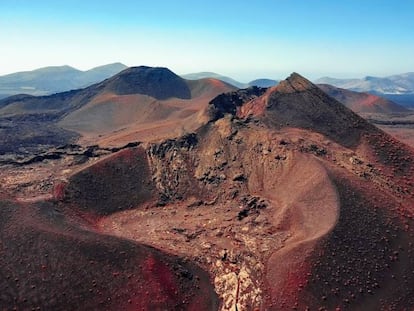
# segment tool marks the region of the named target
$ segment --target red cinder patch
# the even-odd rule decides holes
[[[60,182],[55,185],[54,184],[53,193],[53,198],[57,200],[61,200],[63,199],[65,195],[65,191],[66,183],[62,182]]]

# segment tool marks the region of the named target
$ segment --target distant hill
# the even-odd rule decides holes
[[[111,63],[113,64],[109,64],[93,68],[89,70],[83,72],[81,76],[79,79],[83,83],[82,87],[85,87],[104,80],[118,73],[127,68],[129,68],[127,66],[121,63]]]
[[[191,98],[191,92],[184,79],[181,78],[166,68],[141,66],[139,67],[132,67],[124,70],[120,73],[101,83],[105,91],[113,92],[114,94],[121,95],[139,94],[151,96],[156,99],[166,99],[174,97],[178,98],[187,99]]]
[[[47,95],[86,87],[110,77],[128,67],[120,63],[114,63],[97,67],[86,71],[82,71],[69,66],[57,66],[41,68],[31,71],[19,72],[6,75],[0,77],[0,98],[6,97],[19,94],[26,94],[38,96],[41,95]]]
[[[368,76],[362,79],[339,79],[327,77],[324,77],[314,81],[319,84],[329,84],[338,87],[355,91],[361,92],[365,92],[381,94],[409,94],[414,93],[414,72],[410,72],[412,73],[407,73],[389,76],[387,77],[376,77]]]
[[[212,78],[220,80],[225,82],[238,88],[245,88],[249,86],[249,84],[243,83],[235,80],[229,77],[225,76],[212,72],[200,72],[196,73],[192,73],[183,75],[181,75],[184,79],[191,80],[196,80],[206,78]]]
[[[318,87],[322,89],[326,93],[330,96],[334,98],[355,112],[360,113],[395,113],[408,112],[408,109],[394,102],[382,97],[367,93],[362,93],[344,89],[329,85],[325,84],[319,84]]]
[[[249,86],[266,87],[271,87],[276,85],[280,82],[278,80],[268,79],[263,78],[261,79],[257,79],[252,81],[248,83]]]

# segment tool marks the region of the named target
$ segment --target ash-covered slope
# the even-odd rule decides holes
[[[132,140],[139,141],[147,141],[165,139],[179,136],[186,132],[191,132],[203,124],[206,119],[203,115],[203,111],[207,107],[210,100],[220,94],[234,89],[234,87],[216,79],[184,80],[165,68],[138,67],[129,69],[104,82],[101,90],[97,96],[81,108],[65,116],[59,124],[66,129],[81,133],[83,141],[96,142],[102,145],[112,146],[127,143]]]

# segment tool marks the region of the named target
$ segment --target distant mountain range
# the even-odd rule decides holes
[[[317,84],[328,84],[343,89],[345,89],[357,92],[362,92],[380,96],[404,106],[409,107],[414,107],[414,73],[405,73],[386,77],[376,77],[368,76],[362,79],[340,79],[329,77],[324,77],[313,81]],[[244,83],[237,81],[232,78],[212,72],[201,72],[197,73],[188,74],[181,76],[187,79],[215,78],[226,82],[239,88],[245,88],[250,86],[269,87],[279,84],[279,80],[268,79],[264,78],[254,80],[248,83]]]
[[[128,67],[121,63],[114,63],[97,67],[86,71],[82,71],[69,66],[59,66],[42,68],[31,71],[21,72],[0,76],[0,99],[10,96],[20,94],[25,94],[37,96],[47,95],[86,87],[104,80],[111,77]],[[376,77],[368,76],[362,79],[340,79],[329,77],[325,77],[315,80],[316,84],[330,85],[342,89],[340,92],[330,89],[330,95],[335,97],[335,95],[344,97],[343,90],[367,93],[380,96],[405,107],[414,107],[414,73],[406,73],[384,77]],[[241,82],[227,76],[212,72],[200,72],[181,75],[181,77],[187,80],[214,79],[220,80],[237,88],[246,88],[250,86],[267,87],[271,87],[279,84],[278,80],[264,78],[256,79],[247,83]],[[374,100],[375,104],[367,105],[363,107],[354,107],[353,111],[366,110],[388,109],[395,110],[393,104],[382,102],[378,105],[381,100],[373,97],[366,97],[366,101]],[[347,98],[356,98],[354,94],[347,93]],[[349,106],[353,107],[350,101],[343,103]]]
[[[248,83],[249,86],[266,87],[271,87],[276,85],[280,82],[278,80],[268,79],[263,78],[261,79],[257,79],[252,81]]]
[[[382,96],[399,104],[409,107],[414,107],[414,72],[401,74],[384,77],[376,77],[368,76],[362,79],[339,79],[328,77],[324,77],[314,81],[319,84],[329,84],[341,88],[359,92],[365,92]]]
[[[114,63],[97,67],[86,71],[82,71],[69,66],[57,66],[41,68],[31,71],[19,72],[6,75],[0,77],[0,99],[11,95],[24,94],[39,96],[40,95],[46,95],[76,89],[83,88],[108,78],[127,68],[127,66],[121,63]]]
[[[362,79],[340,79],[329,77],[325,77],[315,80],[314,83],[319,84],[328,84],[333,86],[358,92],[365,92],[373,94],[392,96],[395,95],[403,95],[414,94],[414,72],[382,77],[376,77],[368,76]],[[276,85],[280,81],[276,80],[263,78],[254,80],[247,83],[240,82],[230,77],[212,72],[201,72],[197,73],[182,75],[183,78],[188,79],[215,78],[226,82],[240,88],[245,88],[249,86],[270,87]]]
[[[237,81],[231,78],[217,73],[211,72],[199,72],[197,73],[193,73],[182,75],[180,76],[183,78],[189,80],[197,80],[207,78],[212,78],[220,80],[232,85],[238,88],[244,88],[248,87],[248,84]]]
[[[328,84],[336,86],[342,88],[360,92],[366,92],[382,94],[393,94],[397,95],[414,93],[414,72],[410,73],[407,73],[389,76],[387,77],[376,77],[368,76],[362,79],[339,79],[327,77],[324,77],[317,80],[314,82],[321,84]]]
[[[218,79],[234,86],[238,88],[246,88],[250,86],[267,87],[275,86],[279,82],[278,80],[266,79],[267,78],[258,79],[251,81],[247,83],[240,82],[231,78],[227,76],[224,76],[220,74],[212,72],[199,72],[197,73],[193,73],[182,75],[181,76],[185,79],[192,80],[196,80],[206,78],[211,78]]]

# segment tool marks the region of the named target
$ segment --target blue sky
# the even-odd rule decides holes
[[[414,71],[414,1],[408,0],[383,1],[359,0],[338,1],[304,0],[219,1],[215,0],[205,1],[156,0],[146,1],[96,1],[92,0],[48,1],[0,0],[0,74],[33,69],[46,66],[67,64],[83,70],[100,65],[119,61],[129,66],[144,65],[168,67],[179,74],[202,71],[213,71],[246,81],[259,77],[283,78],[294,70],[310,78],[329,75],[339,77],[361,77],[367,75],[386,75]]]

